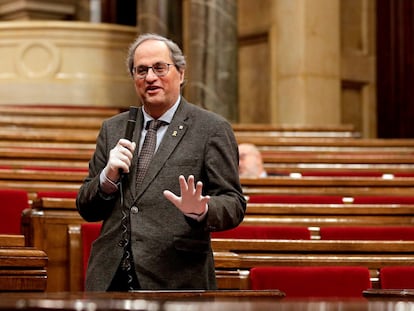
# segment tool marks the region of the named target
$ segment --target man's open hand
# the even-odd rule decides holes
[[[185,214],[189,214],[199,216],[206,212],[208,203],[210,199],[210,196],[203,196],[202,191],[203,185],[201,181],[198,181],[195,185],[194,176],[192,175],[189,176],[187,182],[183,175],[179,175],[179,180],[181,196],[177,196],[169,190],[165,190],[163,193],[166,198]]]

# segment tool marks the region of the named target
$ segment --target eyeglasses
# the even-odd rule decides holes
[[[156,63],[151,66],[146,66],[142,65],[134,67],[133,69],[133,73],[135,78],[143,79],[147,76],[149,69],[153,70],[154,74],[160,77],[167,75],[169,71],[169,66],[175,65],[173,64],[161,62],[157,62],[159,63]]]

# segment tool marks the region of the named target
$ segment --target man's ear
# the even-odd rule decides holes
[[[184,82],[185,75],[185,71],[186,70],[182,69],[180,71],[179,69],[180,79],[180,84],[182,85]]]

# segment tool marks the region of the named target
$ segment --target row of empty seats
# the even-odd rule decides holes
[[[320,240],[409,240],[414,241],[414,226],[332,226],[318,227]],[[308,227],[300,226],[257,226],[241,225],[233,229],[222,231],[212,233],[212,238],[255,239],[288,239],[295,240],[302,239],[307,240],[311,239],[311,231]]]
[[[24,190],[29,191],[29,203],[43,197],[74,199],[83,175],[87,173],[87,161],[94,148],[94,141],[99,125],[100,120],[118,112],[114,111],[104,115],[94,115],[92,111],[84,110],[90,122],[86,122],[75,109],[70,109],[66,112],[59,111],[60,117],[53,116],[48,109],[42,107],[32,110],[36,117],[18,117],[19,112],[13,109],[6,109],[0,120],[0,177],[4,179],[0,185],[8,185],[13,189],[25,184]],[[365,158],[370,161],[375,152],[382,148],[381,154],[386,156],[388,162],[395,159],[397,163],[386,163],[380,167],[378,163],[364,164],[370,167],[365,170],[357,169],[349,170],[347,165],[360,165],[354,163],[340,166],[341,171],[337,168],[325,170],[290,170],[289,165],[295,163],[286,163],[288,170],[282,174],[281,178],[294,178],[322,177],[328,180],[339,177],[346,179],[360,176],[356,172],[365,172],[362,177],[369,178],[368,182],[386,178],[412,178],[409,172],[400,170],[410,156],[412,144],[403,145],[398,141],[360,140],[350,128],[326,129],[306,129],[268,128],[252,133],[259,128],[249,128],[243,125],[234,125],[236,137],[242,140],[256,139],[268,160],[267,165],[276,171],[284,168],[276,162],[276,156],[289,155],[291,150],[295,155],[302,148],[302,155],[313,156],[313,151],[322,152],[324,157],[343,155],[353,151],[360,155],[362,150],[366,152]],[[213,238],[218,239],[219,235],[238,234],[238,238],[255,239],[312,239],[312,234],[307,226],[269,226],[264,230],[263,226],[256,225],[249,228],[247,224],[243,224],[233,232],[213,233]],[[320,203],[333,204],[363,204],[365,199],[368,205],[373,203],[372,198],[353,195],[310,196],[301,198],[296,194],[280,198],[286,204]],[[46,228],[39,228],[40,221],[36,221],[36,230],[29,234],[39,235],[32,240],[44,246],[49,253],[51,282],[57,288],[56,277],[62,278],[68,270],[57,270],[56,266],[67,265],[66,257],[48,247],[58,242],[35,231],[48,232]],[[49,218],[51,228],[57,229],[58,218],[53,224],[50,219],[62,216],[61,226],[80,222],[79,216],[74,208],[62,207]],[[407,196],[391,197],[384,193],[385,200],[381,203],[377,194],[375,204],[414,204],[414,199]],[[259,197],[249,194],[249,203],[269,203],[269,198]],[[400,231],[399,235],[390,235],[390,232],[384,233],[389,238],[401,239],[401,235],[408,239],[409,232]],[[61,250],[69,248],[66,236],[62,236],[59,246]],[[82,243],[82,247],[86,248],[90,247],[91,239],[89,243]],[[22,109],[23,115],[29,113],[29,109]],[[319,185],[314,191],[318,192],[324,187]],[[368,238],[370,233],[364,232],[364,238]],[[28,133],[23,137],[19,138],[22,132]],[[323,148],[331,151],[323,153]],[[336,145],[332,150],[329,144]],[[373,171],[374,166],[381,169]],[[291,172],[300,174],[290,176]],[[45,220],[44,227],[49,224]],[[325,234],[323,230],[317,234]],[[47,116],[42,115],[42,109]],[[85,248],[82,253],[88,252]],[[390,225],[387,230],[392,230]],[[85,262],[82,269],[86,267]],[[64,290],[68,288],[59,287]]]
[[[332,195],[306,195],[294,194],[290,195],[279,194],[275,195],[269,194],[253,194],[248,196],[247,195],[248,203],[277,203],[300,204],[312,203],[319,204],[391,204],[414,204],[414,196],[402,195],[389,195],[385,194],[381,195],[356,195],[352,196]]]
[[[267,267],[253,267],[250,271],[251,290],[261,290],[278,289],[284,292],[287,298],[295,298],[316,297],[321,298],[332,297],[353,298],[362,297],[365,290],[372,288],[370,277],[369,269],[365,267],[352,266],[324,266],[314,267],[269,266]],[[389,266],[380,269],[381,281],[381,289],[410,289],[414,288],[414,266]]]
[[[314,266],[304,267],[282,266],[260,266],[252,267],[249,272],[250,288],[256,290],[278,289],[284,292],[288,298],[309,297],[362,297],[363,291],[372,287],[369,270],[367,267],[355,266]],[[386,289],[393,289],[414,288],[414,266],[387,266],[380,269],[381,288]],[[101,223],[87,223],[81,225],[81,233],[83,264],[83,274],[85,276],[91,245],[98,235],[101,227]],[[241,232],[245,232],[232,237],[237,238],[266,238],[268,237],[258,236],[253,231],[253,236],[247,234],[248,230],[242,231],[233,228],[232,233]],[[283,234],[283,228],[280,228],[280,233]],[[298,238],[306,238],[305,234]]]

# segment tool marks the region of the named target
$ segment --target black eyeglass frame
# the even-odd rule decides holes
[[[133,73],[134,78],[145,79],[148,74],[150,68],[153,72],[156,76],[161,77],[166,76],[169,72],[169,67],[171,66],[175,66],[175,64],[162,62],[157,62],[151,66],[147,66],[141,65],[135,67],[134,66],[132,71]],[[167,66],[163,68],[162,67],[162,72],[157,72],[157,69],[154,69],[154,67],[158,66],[162,65],[160,66]],[[138,69],[144,70],[140,73],[138,73]]]

